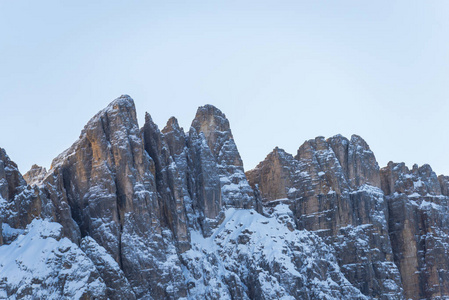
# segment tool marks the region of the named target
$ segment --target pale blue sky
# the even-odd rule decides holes
[[[429,163],[438,174],[449,174],[449,138],[447,134],[449,105],[449,1],[136,1],[0,1],[0,144],[25,173],[33,163],[49,167],[52,159],[75,142],[87,120],[121,94],[129,94],[135,101],[141,126],[147,110],[162,129],[167,119],[174,114],[187,131],[198,106],[210,103],[220,108],[229,117],[235,139],[247,169],[254,168],[276,145],[293,154],[305,140],[321,135],[327,137],[340,133],[348,137],[353,133],[361,135],[370,145],[382,167],[390,160],[410,165]]]

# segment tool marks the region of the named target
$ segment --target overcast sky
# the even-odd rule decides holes
[[[319,136],[329,137],[339,133],[349,137],[353,134],[359,134],[368,142],[382,167],[391,160],[409,165],[429,163],[438,174],[449,174],[449,138],[448,131],[449,95],[449,1],[441,1],[103,1],[0,1],[0,144],[25,173],[33,163],[49,167],[52,159],[72,144],[78,137],[83,127],[92,116],[121,94],[129,94],[135,101],[141,127],[147,110],[162,130],[170,116],[176,116],[184,129],[188,129],[198,106],[210,103],[221,109],[229,118],[235,139],[247,170],[252,168],[276,146],[294,154],[303,141]]]

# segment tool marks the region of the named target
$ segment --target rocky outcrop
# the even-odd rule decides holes
[[[415,299],[431,299],[449,296],[448,272],[449,266],[448,256],[449,248],[448,177],[436,175],[427,164],[419,168],[416,164],[410,171],[403,163],[399,164],[390,163],[380,171],[374,155],[364,140],[357,136],[352,136],[351,141],[339,135],[326,140],[320,137],[306,142],[300,147],[295,158],[277,148],[253,170],[246,172],[251,185],[259,191],[265,205],[275,205],[280,202],[288,203],[292,209],[299,227],[318,233],[329,245],[333,245],[336,250],[340,265],[346,277],[366,295],[373,297],[383,297]]]
[[[447,178],[441,175],[439,179],[428,164],[420,167],[416,165],[410,170],[402,163],[391,163],[381,170],[382,188],[386,196],[389,208],[389,233],[394,252],[394,259],[400,271],[406,299],[432,299],[449,296],[449,223],[448,198],[446,193],[447,189]]]
[[[215,201],[218,206],[242,208],[255,208],[254,194],[247,181],[243,168],[243,164],[232,135],[230,128],[229,122],[224,114],[214,106],[208,105],[199,108],[192,123],[189,135],[190,142],[199,156],[198,160],[200,165],[204,165],[203,169],[206,169],[209,161],[212,161],[216,166],[222,198]]]
[[[152,120],[147,112],[145,119],[145,123],[142,129],[144,141],[144,148],[151,158],[154,164],[154,174],[156,185],[158,204],[160,208],[160,214],[157,218],[162,221],[162,225],[169,228],[173,233],[178,244],[178,248],[183,252],[189,249],[190,245],[190,239],[187,220],[186,210],[184,202],[184,182],[183,180],[186,176],[186,171],[180,172],[168,145],[165,140],[165,136],[160,131],[157,126]],[[177,145],[171,145],[173,149]]]
[[[200,107],[188,135],[179,126],[175,118],[171,118],[161,133],[148,114],[143,128],[139,129],[133,100],[127,95],[118,98],[92,118],[84,128],[79,138],[71,147],[55,158],[49,171],[35,165],[25,176],[29,186],[5,153],[1,158],[4,181],[1,186],[2,204],[2,220],[8,220],[7,233],[3,234],[11,242],[17,238],[19,228],[23,228],[35,218],[44,218],[61,224],[61,236],[69,239],[85,253],[106,285],[105,294],[112,298],[179,298],[188,295],[184,278],[191,270],[187,261],[180,256],[191,248],[190,232],[200,232],[205,236],[211,235],[224,216],[224,209],[231,206],[253,208],[256,200],[243,172],[243,165],[232,137],[227,119],[219,110],[211,106]]]
[[[39,184],[45,177],[47,173],[47,172],[46,168],[34,164],[28,172],[23,175],[23,177],[27,183],[27,184],[32,186],[35,185]]]
[[[171,117],[162,131],[163,137],[166,143],[170,155],[174,163],[170,164],[170,169],[177,173],[174,176],[174,185],[170,188],[174,191],[175,197],[182,198],[189,228],[196,230],[200,230],[199,218],[200,219],[197,207],[199,205],[193,189],[194,183],[194,178],[192,168],[191,151],[188,147],[188,139],[182,127],[180,127],[176,118]]]
[[[11,160],[4,149],[0,148],[0,224],[4,223],[13,228],[18,228],[23,229],[35,218],[39,216],[44,216],[50,219],[54,219],[55,210],[53,204],[48,200],[46,196],[39,188],[28,186],[18,169],[16,164]]]
[[[137,297],[147,297],[151,294],[155,297],[164,297],[170,294],[176,298],[186,294],[182,283],[180,261],[176,259],[172,234],[163,227],[154,174],[154,162],[145,151],[137,121],[134,101],[128,96],[121,96],[92,118],[84,128],[78,141],[53,161],[52,166],[43,183],[45,191],[52,197],[66,201],[79,230],[80,236],[69,235],[73,239],[79,242],[79,238],[89,236],[105,249],[120,266],[134,290]],[[158,262],[168,260],[170,256],[174,263],[170,267],[163,266]],[[172,289],[168,291],[167,286],[173,283]],[[60,223],[66,225],[65,220]]]
[[[279,199],[288,198],[288,194],[291,188],[293,187],[296,174],[295,173],[298,168],[298,164],[291,154],[286,153],[283,149],[276,147],[256,168],[245,173],[248,179],[248,180],[256,189],[259,192],[263,202]]]
[[[86,236],[81,240],[80,248],[92,262],[105,284],[106,288],[104,294],[101,296],[105,296],[109,299],[136,299],[134,292],[124,273],[120,268],[119,264],[108,254],[106,250],[95,242],[95,240],[88,236]]]
[[[307,141],[300,147],[297,154],[294,158],[281,149],[276,149],[261,163],[253,170],[247,173],[251,185],[259,189],[263,201],[266,205],[277,204],[280,198],[286,198],[282,201],[289,204],[293,212],[295,222],[299,228],[314,232],[322,237],[326,243],[335,249],[340,267],[348,280],[368,297],[379,298],[402,299],[401,281],[398,270],[393,261],[393,254],[388,234],[388,211],[380,185],[379,168],[373,154],[366,143],[359,136],[354,136],[349,140],[341,136],[336,136],[326,140],[322,137]]]
[[[142,130],[146,150],[155,163],[155,175],[159,200],[166,222],[174,233],[183,251],[189,249],[189,234],[187,229],[201,230],[205,236],[209,235],[222,219],[222,209],[228,207],[251,208],[255,207],[255,199],[253,191],[247,181],[243,168],[243,164],[237,149],[229,126],[229,122],[221,111],[210,105],[199,108],[188,134],[185,134],[175,118],[171,118],[164,129],[160,132],[147,113],[145,125]]]

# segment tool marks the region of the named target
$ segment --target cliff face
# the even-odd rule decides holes
[[[158,200],[158,194],[154,171],[155,163],[145,150],[138,124],[133,100],[127,96],[122,96],[114,101],[90,120],[83,130],[78,141],[53,161],[52,166],[43,182],[44,190],[52,197],[63,199],[68,203],[72,217],[79,229],[79,233],[74,231],[68,235],[73,241],[79,243],[81,238],[90,237],[108,252],[123,271],[137,297],[148,297],[150,291],[162,297],[167,293],[162,286],[181,281],[182,271],[173,246],[174,240],[172,232],[164,232],[164,208]],[[177,284],[172,292],[175,297],[185,295],[186,291],[182,284]],[[173,264],[169,267],[161,266],[158,262],[173,259]],[[113,290],[115,286],[107,286]],[[64,219],[61,223],[65,226]]]
[[[43,216],[47,218],[54,219],[55,215],[55,210],[53,204],[39,188],[28,186],[18,169],[16,164],[11,160],[4,149],[0,148],[0,223],[6,223],[10,227],[19,229],[23,229],[35,218],[39,216]]]
[[[419,167],[415,164],[410,171],[403,163],[397,164],[391,162],[381,170],[382,186],[389,208],[389,227],[391,242],[394,250],[394,259],[400,271],[404,287],[406,297],[414,299],[419,298],[425,298],[430,299],[449,295],[449,278],[448,274],[449,258],[449,226],[448,197],[442,193],[447,185],[447,178],[442,176],[438,178],[428,164]]]
[[[106,292],[104,282],[93,264],[79,247],[64,236],[69,230],[63,230],[62,225],[55,222],[67,212],[62,206],[52,202],[47,196],[44,191],[35,186],[28,186],[16,166],[6,154],[5,150],[0,149],[0,223],[1,227],[0,250],[0,296],[5,299],[16,298],[30,299],[35,298],[57,298],[74,299],[105,298]],[[73,228],[74,221],[66,223],[68,228]]]
[[[402,298],[402,287],[398,269],[393,261],[393,254],[388,234],[388,218],[387,205],[380,187],[379,168],[373,154],[366,143],[359,136],[354,136],[349,140],[341,136],[336,136],[326,140],[321,137],[307,141],[299,148],[297,154],[294,158],[280,149],[276,149],[261,163],[253,170],[247,173],[250,183],[261,191],[262,200],[268,205],[277,203],[279,198],[286,198],[280,202],[288,203],[293,212],[295,222],[299,228],[313,232],[322,237],[326,243],[334,248],[340,267],[348,280],[368,297],[398,299]]]
[[[300,147],[295,158],[277,148],[253,170],[246,172],[252,186],[259,190],[265,205],[274,205],[280,202],[288,203],[295,215],[295,220],[299,227],[319,234],[327,243],[335,248],[340,266],[348,280],[356,286],[367,296],[384,298],[429,299],[449,296],[447,271],[449,267],[448,255],[448,179],[444,176],[437,177],[428,164],[421,167],[415,166],[410,170],[403,164],[389,163],[387,167],[380,169],[371,150],[363,139],[355,135],[349,140],[341,136],[336,136],[326,140],[320,137],[306,142]]]
[[[126,95],[118,98],[89,121],[74,144],[55,159],[49,171],[35,165],[23,177],[4,150],[0,152],[0,298],[99,299],[412,299],[449,296],[448,227],[449,177],[437,177],[428,166],[408,170],[403,164],[391,164],[380,170],[373,153],[363,139],[355,135],[349,140],[341,136],[309,140],[300,147],[295,157],[278,148],[254,169],[245,173],[227,118],[221,111],[209,104],[199,108],[189,130],[185,132],[172,117],[161,131],[148,113],[142,128],[138,126],[133,99]]]

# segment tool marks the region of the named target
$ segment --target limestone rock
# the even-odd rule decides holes
[[[189,151],[190,167],[192,179],[192,187],[191,189],[193,197],[193,210],[195,211],[203,231],[206,235],[210,234],[212,227],[215,227],[217,222],[216,220],[220,213],[222,208],[222,193],[218,165],[209,147],[203,134],[199,134],[192,128],[189,133],[188,145]]]
[[[323,237],[324,241],[335,249],[340,267],[348,280],[364,294],[370,297],[384,297],[392,299],[402,299],[401,281],[398,270],[393,261],[393,254],[388,235],[387,206],[380,185],[379,168],[373,154],[366,143],[359,136],[354,136],[349,140],[341,136],[336,136],[326,140],[322,137],[307,141],[300,147],[295,158],[278,149],[267,156],[266,160],[257,166],[255,170],[246,172],[252,186],[258,185],[264,202],[276,202],[277,197],[287,198],[294,215],[295,222],[299,228],[314,232]]]
[[[386,196],[389,208],[389,227],[390,237],[394,252],[394,259],[400,271],[404,288],[404,292],[407,299],[431,299],[449,296],[449,205],[449,198],[441,193],[448,191],[444,176],[437,177],[428,164],[420,167],[416,165],[410,170],[402,163],[390,163],[381,170],[382,180],[382,188]]]
[[[188,139],[182,127],[180,127],[176,118],[172,117],[168,121],[162,132],[171,157],[175,164],[171,166],[173,170],[176,170],[175,183],[172,189],[174,190],[177,196],[175,197],[182,197],[189,228],[196,230],[200,230],[200,225],[199,221],[201,213],[198,208],[198,202],[197,195],[194,188],[197,177],[194,176],[195,172],[192,159],[192,156],[194,156],[193,149],[189,148]]]
[[[161,215],[157,217],[163,222],[163,225],[169,227],[175,237],[182,252],[189,249],[190,245],[190,239],[188,229],[186,210],[184,202],[184,183],[182,179],[186,176],[185,172],[180,172],[173,156],[170,150],[175,151],[176,144],[170,148],[165,140],[165,135],[161,133],[156,124],[152,121],[151,117],[147,112],[144,126],[142,129],[145,149],[153,161],[155,166],[155,177],[158,200]],[[177,153],[172,153],[176,156]]]
[[[293,187],[293,183],[296,169],[297,169],[297,162],[294,160],[292,155],[287,153],[282,149],[276,147],[256,168],[245,173],[248,179],[253,188],[258,186],[257,190],[259,191],[263,202],[265,202],[276,199],[288,198],[289,189]]]
[[[81,249],[92,262],[104,281],[106,286],[105,295],[110,299],[137,299],[125,275],[116,261],[107,253],[105,249],[96,243],[95,240],[88,236],[87,236],[82,239],[80,247]]]
[[[164,230],[160,216],[162,215],[157,196],[156,182],[151,170],[153,162],[145,150],[137,120],[134,102],[130,97],[125,95],[118,98],[92,118],[84,128],[78,140],[71,147],[56,158],[44,181],[45,190],[52,197],[66,201],[80,230],[81,237],[90,236],[119,264],[133,289],[137,297],[162,296],[170,294],[174,296],[185,296],[185,289],[177,277],[181,276],[180,262],[174,258],[172,267],[167,268],[159,263],[174,255],[172,249],[169,245],[173,243],[173,236]],[[165,290],[169,282],[177,282],[170,291]],[[65,225],[65,219],[60,223]]]
[[[205,161],[209,160],[216,163],[219,178],[222,197],[217,203],[221,206],[220,201],[225,207],[253,208],[255,205],[253,192],[247,181],[243,168],[243,163],[240,156],[233,138],[228,119],[220,110],[210,104],[199,108],[193,121],[191,127],[189,134],[189,138],[191,142],[203,156]]]
[[[380,171],[373,152],[362,138],[355,135],[348,139],[340,135],[327,139],[320,137],[307,141],[299,148],[295,157],[276,147],[255,169],[245,173],[227,118],[220,110],[211,105],[200,107],[187,134],[174,117],[170,118],[162,130],[146,115],[144,127],[139,128],[133,100],[124,94],[89,120],[75,144],[55,158],[49,171],[35,165],[23,177],[4,150],[0,148],[0,258],[0,298],[101,299],[411,299],[445,298],[449,296],[449,177],[436,175],[428,165],[409,169],[403,164],[390,163]]]
[[[28,172],[23,175],[23,177],[29,186],[30,185],[37,185],[41,183],[45,177],[47,173],[47,172],[46,168],[34,164]]]
[[[0,148],[0,223],[6,223],[9,227],[24,229],[34,219],[40,216],[44,216],[51,219],[54,215],[54,208],[52,203],[48,200],[46,196],[39,188],[28,186],[19,171],[16,164],[11,160],[4,149]]]

